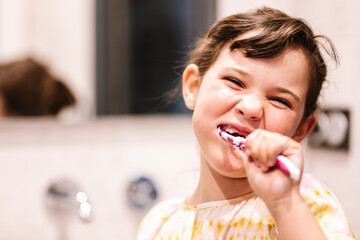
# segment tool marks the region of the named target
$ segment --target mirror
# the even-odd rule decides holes
[[[187,54],[190,48],[195,42],[196,38],[206,33],[208,28],[215,20],[215,1],[168,0],[146,1],[97,1],[97,32],[96,36],[97,42],[97,86],[96,90],[97,96],[97,114],[102,115],[128,113],[135,114],[160,113],[184,113],[188,112],[180,96],[175,96],[175,100],[166,105],[168,99],[164,94],[171,92],[181,80],[181,74],[186,61]]]
[[[41,0],[19,1],[0,0],[1,7],[0,22],[0,64],[7,64],[31,58],[45,66],[48,71],[72,92],[75,97],[69,100],[72,106],[71,119],[86,119],[97,116],[120,114],[189,113],[179,95],[169,104],[164,104],[170,99],[163,96],[174,90],[181,80],[181,73],[186,61],[187,53],[198,37],[205,33],[210,25],[215,21],[216,1],[169,0],[142,1],[111,0],[107,1],[97,0],[92,2],[84,1],[72,3],[70,8],[66,2]],[[16,114],[24,116],[57,115],[59,111],[46,113]],[[33,87],[34,96],[39,96],[40,87]],[[2,94],[2,102],[10,102],[6,94]],[[45,89],[43,94],[54,95],[49,90]],[[49,103],[49,100],[40,100],[44,102]],[[22,98],[26,95],[19,93]]]

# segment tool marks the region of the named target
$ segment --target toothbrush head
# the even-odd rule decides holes
[[[217,128],[218,132],[220,136],[221,137],[225,140],[230,143],[235,147],[237,147],[244,151],[245,147],[245,138],[240,136],[234,136],[224,131],[219,128]]]

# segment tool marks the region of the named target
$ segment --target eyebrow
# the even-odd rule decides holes
[[[238,68],[230,67],[226,67],[228,68],[224,68],[221,72],[230,71],[234,71],[240,74],[241,75],[248,77],[251,77],[251,74],[248,72],[242,69]]]
[[[295,99],[297,103],[301,105],[301,102],[300,97],[293,92],[285,88],[279,87],[277,87],[276,90],[282,93],[285,93],[290,95]]]

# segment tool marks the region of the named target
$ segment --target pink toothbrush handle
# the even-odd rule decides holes
[[[276,166],[280,169],[286,174],[290,176],[293,180],[298,181],[300,180],[300,172],[298,168],[286,157],[282,155],[279,155],[276,160]],[[246,149],[245,148],[245,143],[243,143],[238,147],[242,150]]]
[[[280,169],[285,173],[289,175],[293,180],[298,181],[300,180],[300,172],[298,168],[286,157],[282,155],[279,155],[276,160],[276,166]]]

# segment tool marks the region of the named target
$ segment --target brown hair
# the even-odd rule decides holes
[[[76,100],[73,94],[67,86],[61,80],[50,74],[50,73],[47,67],[31,58],[7,63],[0,65],[0,92],[3,96],[5,107],[5,114],[8,116],[30,116],[51,115],[55,115],[64,107],[75,104]]]
[[[197,47],[191,54],[189,64],[194,62],[198,67],[201,78],[215,61],[225,44],[231,41],[230,50],[241,49],[245,56],[253,58],[271,58],[281,53],[289,45],[301,47],[308,56],[311,73],[311,77],[307,94],[303,119],[313,113],[317,108],[317,100],[327,73],[327,67],[319,49],[323,46],[319,40],[322,39],[329,44],[331,49],[323,48],[338,64],[338,59],[335,47],[331,41],[326,36],[320,35],[314,35],[310,27],[301,19],[293,18],[278,10],[266,7],[248,13],[232,15],[220,20],[212,26],[206,36],[198,41]],[[233,41],[237,37],[242,34],[254,30],[260,30],[258,34],[244,39]]]

